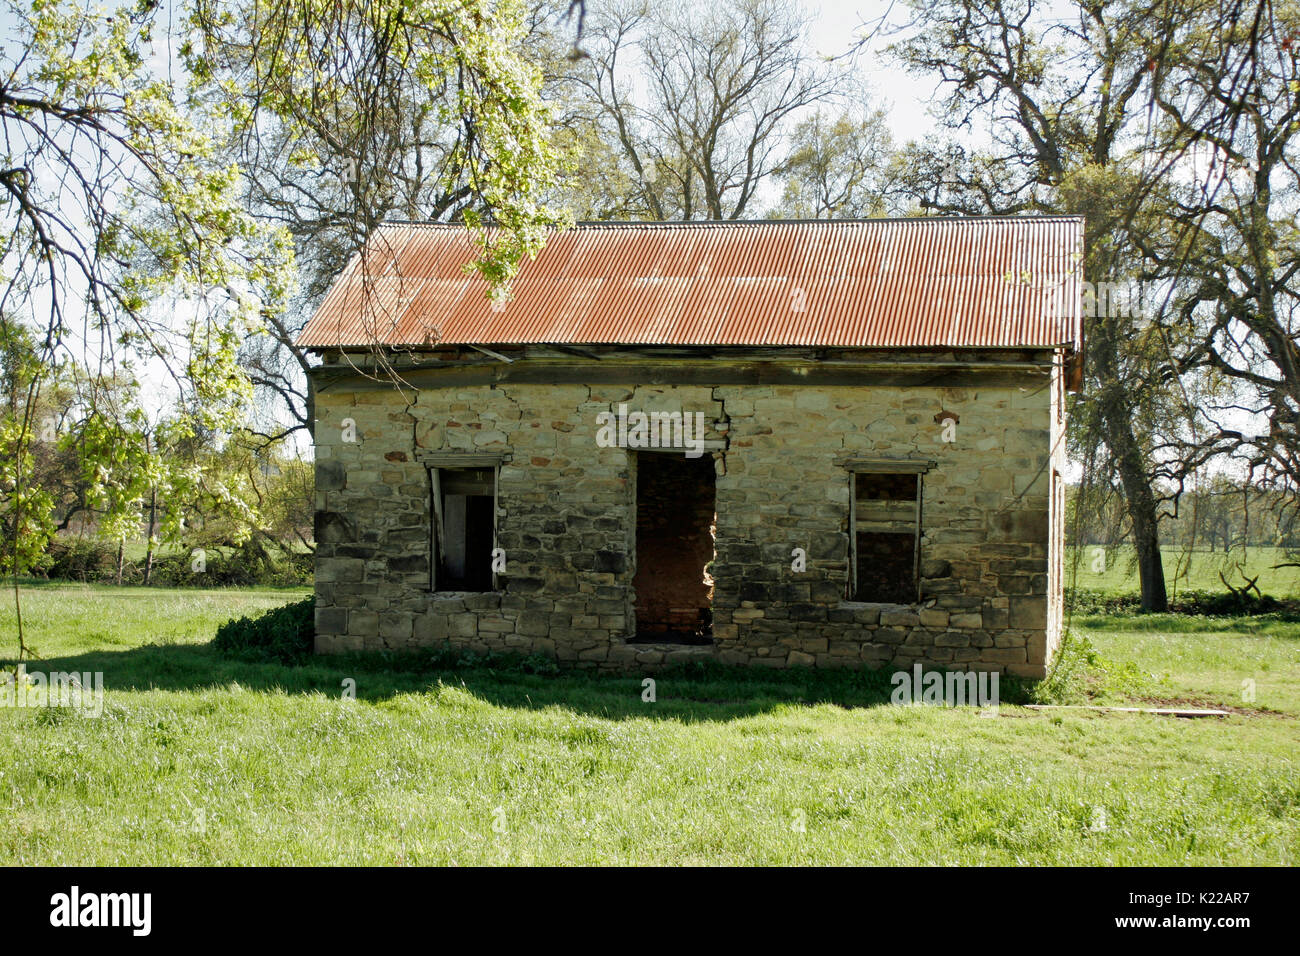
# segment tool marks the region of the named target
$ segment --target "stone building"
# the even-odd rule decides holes
[[[489,299],[483,282],[462,269],[476,254],[465,229],[421,223],[386,223],[343,272],[298,341],[323,359],[316,370],[316,650],[405,649],[447,643],[471,649],[541,653],[603,669],[634,669],[701,657],[739,665],[840,667],[935,665],[1040,678],[1060,639],[1065,393],[1079,370],[1082,221],[1075,218],[936,218],[911,220],[582,225],[555,235],[515,281],[510,301]]]

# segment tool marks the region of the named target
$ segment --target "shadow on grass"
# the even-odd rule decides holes
[[[376,703],[405,694],[437,692],[439,685],[461,687],[477,698],[500,707],[535,710],[553,707],[608,719],[646,718],[695,722],[729,721],[782,708],[827,704],[845,708],[867,708],[891,705],[893,666],[873,671],[795,669],[758,670],[706,662],[667,666],[648,674],[603,675],[558,666],[552,661],[506,655],[449,667],[445,653],[365,653],[311,658],[299,666],[238,660],[201,644],[153,645],[122,651],[98,651],[28,662],[28,671],[102,672],[105,691],[220,691],[235,682],[246,690],[341,697],[348,680],[355,681],[356,698]],[[1026,700],[1029,688],[1013,678],[1003,678],[998,686],[1003,704]],[[655,679],[656,702],[642,700],[644,677]]]

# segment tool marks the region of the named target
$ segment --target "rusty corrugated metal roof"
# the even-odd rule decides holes
[[[946,218],[921,219],[583,224],[552,235],[535,260],[525,263],[513,284],[511,301],[492,307],[485,281],[462,270],[477,254],[470,234],[462,226],[422,223],[384,223],[346,267],[296,341],[309,348],[385,345],[466,344],[792,345],[862,347],[1079,347],[1081,334],[1082,220],[1076,217]]]

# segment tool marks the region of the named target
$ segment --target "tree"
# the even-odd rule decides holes
[[[789,154],[775,173],[785,186],[778,214],[784,217],[807,219],[858,218],[886,215],[897,208],[896,185],[900,172],[894,154],[892,140],[883,110],[858,108],[831,117],[819,109],[795,127],[792,134]]]
[[[587,16],[582,59],[572,79],[597,108],[597,121],[606,141],[615,144],[628,169],[642,217],[653,220],[740,219],[754,210],[759,187],[780,167],[784,136],[801,111],[833,98],[846,82],[843,70],[811,56],[807,44],[808,16],[787,0],[728,0],[705,9],[681,0],[652,5],[639,0],[617,0]],[[643,96],[633,91],[634,77],[644,85]]]
[[[28,381],[20,418],[6,425],[3,487],[14,533],[14,588],[20,658],[26,653],[17,580],[26,560],[17,545],[26,522],[47,523],[52,502],[43,492],[29,492],[34,421],[45,371],[65,361],[112,368],[129,377],[133,359],[156,364],[191,401],[195,422],[224,428],[237,416],[244,380],[235,361],[235,346],[257,323],[256,311],[237,288],[255,282],[272,308],[292,281],[275,232],[258,227],[234,202],[239,172],[218,160],[210,139],[183,116],[175,85],[153,75],[145,63],[157,4],[147,0],[105,11],[56,0],[25,7],[7,0],[14,38],[0,53],[0,122],[7,147],[0,185],[6,270],[0,312],[24,316],[32,325],[39,372]],[[166,309],[166,297],[185,295],[189,309]]]
[[[1068,4],[1069,16],[1057,19],[1063,8],[1034,0],[916,0],[911,4],[913,34],[892,49],[912,71],[938,76],[944,90],[944,122],[955,132],[986,118],[990,124],[990,143],[974,155],[952,144],[926,150],[912,187],[926,205],[939,212],[1012,214],[1027,213],[1086,213],[1084,275],[1096,283],[1143,279],[1143,256],[1133,240],[1135,222],[1152,217],[1151,193],[1141,163],[1126,151],[1125,140],[1149,90],[1149,52],[1163,43],[1174,27],[1168,9],[1124,0],[1078,0]],[[1107,309],[1087,323],[1086,411],[1075,421],[1088,427],[1109,452],[1108,462],[1124,492],[1141,580],[1143,608],[1163,611],[1167,602],[1158,531],[1159,501],[1148,451],[1156,440],[1137,410],[1150,398],[1143,392],[1170,381],[1151,373],[1148,356],[1128,350],[1129,343],[1150,344],[1135,326],[1134,317]]]
[[[391,218],[463,222],[476,230],[482,253],[472,267],[494,284],[507,284],[522,260],[539,250],[547,229],[560,222],[544,202],[558,164],[540,91],[541,75],[520,49],[533,11],[518,2],[415,0],[282,0],[236,3],[196,0],[192,20],[200,41],[185,47],[190,67],[200,81],[199,114],[225,122],[228,146],[248,173],[241,198],[247,210],[265,222],[283,225],[292,238],[301,287],[289,308],[264,314],[267,337],[247,344],[240,356],[255,385],[281,401],[291,421],[286,431],[264,422],[266,440],[312,428],[314,415],[307,376],[309,358],[293,341],[333,279],[379,223]]]
[[[53,533],[53,499],[41,482],[32,480],[38,472],[37,450],[31,441],[23,441],[24,423],[37,422],[42,429],[49,424],[51,411],[31,407],[37,398],[31,386],[42,373],[40,356],[31,331],[12,317],[0,313],[0,393],[4,401],[0,408],[0,449],[7,450],[0,458],[0,566],[0,572],[12,574],[39,564],[45,547]]]
[[[1217,401],[1199,404],[1200,433],[1169,444],[1170,452],[1191,465],[1227,455],[1241,457],[1264,482],[1278,481],[1289,490],[1292,509],[1300,503],[1300,252],[1300,5],[1293,1],[1246,4],[1227,0],[1188,0],[1181,25],[1152,67],[1155,78],[1152,100],[1159,113],[1152,150],[1164,164],[1182,169],[1167,209],[1171,228],[1141,239],[1147,256],[1160,263],[1165,274],[1190,288],[1178,303],[1177,326],[1189,340],[1178,356],[1183,374],[1226,383]]]
[[[545,219],[535,199],[550,175],[544,118],[535,94],[535,76],[512,51],[501,28],[515,16],[513,4],[403,0],[367,4],[317,0],[281,0],[232,11],[207,0],[194,0],[183,23],[183,80],[160,76],[150,68],[156,0],[138,0],[103,11],[60,0],[46,0],[29,8],[7,0],[14,37],[0,53],[0,119],[7,145],[0,179],[6,271],[0,314],[20,314],[32,325],[40,374],[31,378],[17,423],[7,423],[0,479],[15,542],[25,521],[48,517],[49,502],[28,494],[34,417],[45,373],[66,358],[86,387],[77,437],[100,524],[125,528],[138,514],[141,488],[199,479],[184,468],[154,471],[163,444],[136,416],[138,401],[102,402],[99,387],[108,381],[128,395],[171,388],[167,446],[200,440],[217,447],[242,425],[252,384],[239,361],[240,345],[282,315],[294,291],[293,238],[273,216],[258,218],[243,205],[251,186],[222,152],[232,136],[278,125],[282,147],[306,168],[321,169],[321,157],[303,137],[330,140],[363,171],[388,157],[367,149],[384,138],[384,107],[399,107],[423,88],[446,93],[433,113],[464,136],[446,148],[460,157],[482,210],[462,217],[480,236],[482,253],[473,268],[499,286],[543,240]],[[367,193],[367,180],[363,175],[347,183],[353,196]],[[21,559],[13,567],[16,602]],[[19,605],[19,655],[25,654]],[[369,45],[347,42],[361,32]]]

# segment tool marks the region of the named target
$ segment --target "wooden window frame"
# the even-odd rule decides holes
[[[841,462],[848,472],[849,490],[849,563],[845,594],[846,600],[858,603],[875,603],[871,602],[861,602],[858,593],[857,494],[857,477],[858,473],[877,474],[915,474],[917,481],[915,504],[913,558],[914,603],[920,603],[920,578],[921,544],[925,474],[936,467],[937,462],[929,460],[901,459],[848,459]]]
[[[484,469],[491,468],[493,473],[492,551],[498,549],[499,529],[501,516],[500,497],[500,468],[511,459],[508,454],[490,455],[467,453],[425,453],[417,455],[417,459],[425,465],[428,478],[428,491],[430,506],[429,539],[429,591],[433,593],[460,593],[447,591],[439,592],[437,585],[437,570],[444,556],[445,536],[443,529],[442,496],[440,472],[446,470]],[[492,570],[492,592],[500,591],[499,574]]]

